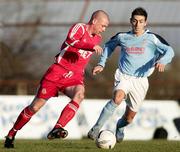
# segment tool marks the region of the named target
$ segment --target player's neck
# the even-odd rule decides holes
[[[87,23],[86,29],[89,35],[92,36],[94,35],[92,31],[93,31],[92,26],[88,24]]]
[[[145,30],[141,30],[143,31],[137,31],[139,32],[133,31],[134,35],[138,37],[139,36],[143,35],[145,32]]]

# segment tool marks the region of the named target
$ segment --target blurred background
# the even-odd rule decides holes
[[[21,110],[32,101],[38,85],[41,78],[47,69],[54,61],[54,56],[59,52],[59,48],[64,40],[71,25],[78,22],[82,22],[87,23],[92,13],[98,9],[103,9],[110,15],[110,25],[107,30],[103,35],[103,40],[102,44],[118,32],[125,32],[131,29],[129,21],[133,9],[140,6],[145,8],[148,13],[148,28],[153,32],[162,36],[173,47],[175,54],[172,63],[168,65],[164,73],[159,73],[155,71],[149,79],[150,83],[150,87],[146,99],[135,120],[131,125],[127,127],[126,139],[150,139],[155,138],[153,134],[158,127],[167,129],[168,136],[162,137],[174,140],[180,140],[180,107],[177,101],[180,101],[180,41],[180,1],[176,0],[83,0],[0,0],[0,114],[0,128],[1,132],[0,139],[4,138]],[[87,132],[95,122],[102,108],[109,98],[111,98],[114,78],[114,73],[117,66],[118,55],[121,49],[117,48],[114,53],[108,61],[105,70],[100,74],[96,76],[92,76],[91,71],[98,61],[98,57],[94,55],[91,60],[86,69],[86,77],[85,81],[86,93],[85,102],[83,102],[78,112],[77,116],[67,127],[69,134],[69,138],[81,138],[87,135]],[[59,115],[59,111],[70,101],[67,97],[61,96],[59,98],[51,99],[57,102],[49,102],[42,109],[20,133],[16,138],[45,138],[47,133],[51,130]],[[113,130],[117,120],[123,113],[123,108],[125,108],[125,103],[123,102],[121,109],[116,112],[110,123],[104,127]],[[34,133],[31,132],[32,128],[36,128]],[[94,107],[92,112],[90,107]]]
[[[130,30],[129,18],[133,9],[139,6],[144,7],[148,13],[148,27],[151,31],[164,37],[173,48],[175,52],[175,57],[170,65],[168,65],[166,71],[163,73],[154,72],[150,79],[150,88],[147,95],[147,99],[171,99],[176,100],[180,99],[180,81],[179,77],[180,73],[180,42],[179,44],[180,36],[180,1],[176,0],[103,0],[7,0],[0,0],[0,94],[27,95],[34,95],[39,82],[43,74],[54,60],[54,56],[58,53],[58,50],[64,40],[71,25],[78,22],[88,22],[92,12],[98,9],[103,9],[110,15],[110,26],[104,34],[102,45],[111,37],[118,32],[121,32]],[[117,65],[117,57],[119,52],[118,48],[109,60],[103,73],[96,76],[92,76],[91,71],[98,61],[97,57],[93,56],[90,63],[87,67],[86,72],[86,98],[110,98],[112,94],[113,80],[113,75]]]

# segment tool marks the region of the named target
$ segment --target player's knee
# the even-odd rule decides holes
[[[79,93],[79,98],[81,101],[84,100],[85,96],[84,97],[84,93]]]
[[[114,99],[113,99],[115,103],[115,104],[120,105],[125,96],[124,92],[120,91],[116,91],[114,95]]]
[[[35,105],[30,105],[29,108],[31,111],[35,113],[39,111],[40,107],[39,107]]]
[[[76,93],[74,99],[75,97],[75,101],[77,101],[82,102],[80,101],[84,100],[84,92],[80,92],[82,91]]]
[[[113,100],[115,104],[120,105],[122,101],[122,98],[118,96],[115,96]]]
[[[82,91],[77,91],[74,95],[72,99],[77,102],[80,103],[84,100],[84,92]]]

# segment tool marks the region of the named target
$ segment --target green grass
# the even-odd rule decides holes
[[[86,139],[82,139],[84,140],[50,140],[52,141],[46,140],[16,140],[15,143],[15,148],[13,149],[4,149],[3,146],[3,142],[4,141],[0,140],[0,152],[101,152],[106,151],[119,152],[180,152],[180,141],[173,141],[161,140],[141,141],[125,141],[116,144],[114,149],[109,150],[101,149],[97,148],[94,142],[90,140]]]

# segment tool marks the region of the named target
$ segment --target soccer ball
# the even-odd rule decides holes
[[[116,143],[116,138],[114,134],[112,134],[114,133],[108,130],[103,130],[99,133],[98,138],[97,136],[95,143],[96,141],[96,146],[99,148],[107,149],[111,149],[114,148],[114,147]]]

